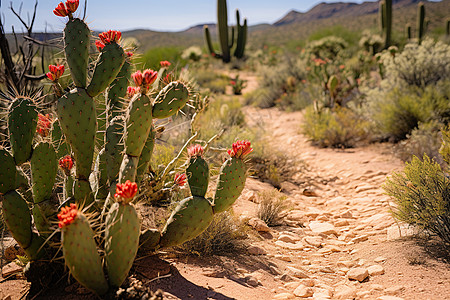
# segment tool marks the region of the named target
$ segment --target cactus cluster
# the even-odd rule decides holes
[[[231,27],[231,38],[230,35],[230,30],[228,24],[227,4],[226,0],[217,0],[217,31],[220,43],[221,53],[216,52],[213,47],[209,29],[207,25],[204,26],[204,35],[207,47],[212,56],[221,59],[225,63],[231,62],[231,54],[234,43],[235,45],[233,56],[239,59],[244,57],[245,48],[247,37],[248,28],[247,23],[247,19],[244,19],[243,24],[240,23],[240,15],[238,10],[236,10],[236,27]],[[235,31],[237,36],[235,39]]]
[[[230,157],[222,167],[214,200],[205,198],[209,180],[209,167],[202,157],[203,147],[197,146],[188,149],[189,159],[187,174],[177,174],[174,181],[178,187],[188,180],[193,195],[180,202],[161,233],[154,230],[142,230],[140,218],[134,204],[140,196],[138,192],[144,174],[148,171],[156,136],[153,120],[167,118],[177,113],[189,101],[190,91],[182,81],[160,80],[170,63],[162,62],[159,72],[148,70],[132,72],[131,55],[120,46],[121,32],[111,30],[101,33],[95,44],[99,53],[93,68],[89,69],[91,33],[85,22],[73,16],[79,6],[79,0],[69,0],[56,6],[54,14],[68,19],[64,32],[64,47],[66,62],[73,82],[64,88],[58,80],[64,75],[65,65],[51,65],[47,74],[57,99],[48,114],[43,114],[37,100],[17,95],[8,108],[7,125],[9,133],[9,146],[0,150],[0,196],[5,223],[12,235],[32,261],[42,257],[51,258],[57,251],[56,245],[62,244],[64,260],[73,277],[87,288],[100,295],[120,286],[125,280],[137,254],[140,244],[151,250],[180,244],[200,234],[211,222],[213,214],[224,210],[231,206],[243,189],[246,176],[246,167],[242,159],[252,150],[249,142],[237,142],[229,152]],[[167,177],[173,161],[162,174]],[[180,152],[176,160],[193,139],[195,134]],[[104,125],[98,124],[104,115]],[[128,86],[132,80],[135,86]],[[61,177],[64,185],[61,191]]]

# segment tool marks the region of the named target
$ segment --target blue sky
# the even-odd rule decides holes
[[[89,0],[86,19],[91,29],[101,31],[110,29],[122,31],[139,28],[163,31],[174,31],[183,30],[193,25],[216,22],[216,0],[125,0]],[[273,23],[290,10],[294,9],[303,13],[324,0],[280,0],[276,1],[270,0],[228,0],[229,21],[235,23],[234,10],[239,7],[241,15],[247,17],[250,25],[262,23]],[[65,19],[53,15],[52,11],[61,0],[39,0],[34,32],[43,31],[46,27],[49,32],[60,31],[64,27]],[[11,25],[15,25],[15,30],[20,32],[21,25],[9,10],[10,0],[2,0],[0,9],[7,33],[11,31]],[[36,0],[11,0],[13,6],[17,11],[23,1],[22,16],[27,20],[27,13],[31,14]],[[363,2],[360,0],[328,0],[325,2]],[[84,0],[80,0],[80,7],[84,6]]]

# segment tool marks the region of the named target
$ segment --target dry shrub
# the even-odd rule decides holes
[[[289,207],[286,201],[287,197],[277,190],[273,188],[272,190],[268,190],[258,193],[259,203],[257,213],[257,217],[265,222],[269,226],[275,226],[280,225],[283,218],[283,212]]]
[[[196,238],[185,243],[178,247],[178,249],[189,254],[192,254],[200,256],[223,255],[242,252],[246,247],[246,242],[244,241],[247,236],[247,227],[238,218],[228,211],[226,211],[215,215],[212,222],[206,230]]]

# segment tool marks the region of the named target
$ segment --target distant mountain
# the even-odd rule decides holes
[[[356,3],[346,3],[342,2],[332,3],[320,3],[307,12],[304,13],[293,10],[289,12],[283,17],[272,25],[279,26],[288,25],[294,23],[301,23],[310,22],[322,19],[349,17],[348,18],[366,15],[377,13],[379,8],[379,1],[373,2],[364,2],[360,4]],[[421,0],[394,0],[393,3],[394,9],[404,7],[418,3]]]

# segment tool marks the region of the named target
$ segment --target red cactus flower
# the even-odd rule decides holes
[[[157,79],[158,73],[157,71],[154,71],[150,69],[145,69],[143,73],[144,84],[147,88]]]
[[[187,150],[189,157],[200,157],[202,156],[204,152],[204,148],[199,144],[195,144],[187,148]]]
[[[135,94],[140,92],[140,87],[138,87],[128,86],[127,89],[127,96],[128,98],[132,98]]]
[[[66,6],[66,10],[69,14],[74,13],[77,9],[79,5],[79,0],[67,0],[65,4]]]
[[[138,70],[139,71],[137,71],[130,76],[133,78],[134,82],[137,87],[141,86],[143,81],[143,76],[142,72]]]
[[[59,160],[59,167],[64,171],[67,176],[70,175],[70,171],[73,167],[74,163],[73,158],[69,155],[67,155],[63,157]]]
[[[71,203],[70,206],[62,207],[60,212],[57,216],[59,220],[59,225],[58,223],[59,228],[63,228],[63,227],[73,223],[77,216],[79,211],[77,206],[75,203]]]
[[[170,66],[172,64],[168,61],[160,61],[160,66],[164,68],[166,68]]]
[[[327,63],[325,60],[319,58],[315,58],[314,60],[313,58],[313,61],[317,67],[318,66],[323,65]]]
[[[46,73],[46,75],[51,81],[56,82],[63,74],[65,69],[64,65],[59,65],[58,63],[55,67],[55,65],[49,65],[49,71],[51,72]]]
[[[96,46],[98,51],[101,52],[105,46],[105,44],[99,40],[96,40],[95,42],[95,46]]]
[[[68,16],[68,11],[67,11],[65,6],[63,2],[60,2],[57,7],[53,10],[53,13],[57,16],[64,17]]]
[[[343,64],[339,66],[339,70],[340,68],[341,70],[345,68],[345,64],[344,66]]]
[[[230,149],[228,150],[228,154],[232,157],[239,158],[243,158],[252,152],[254,150],[251,148],[251,144],[249,141],[245,140],[241,141],[237,141],[232,145],[232,149]]]
[[[38,114],[38,118],[37,127],[36,129],[37,133],[43,137],[47,137],[50,131],[51,127],[52,124],[50,115],[48,114],[44,115],[40,114]]]
[[[185,173],[179,174],[181,173],[176,173],[174,177],[174,183],[181,187],[185,185],[187,181],[187,177]]]
[[[133,56],[133,52],[129,51],[125,53],[127,56],[128,57],[132,57]]]
[[[134,198],[137,192],[138,188],[136,183],[129,180],[122,184],[117,184],[116,193],[114,196],[119,202],[128,203]]]
[[[236,86],[236,81],[232,80],[231,79],[230,84],[234,86],[235,84]]]
[[[106,45],[107,44],[116,43],[120,41],[121,37],[121,32],[119,31],[109,30],[106,32],[104,32],[100,34],[99,35],[100,40]]]

